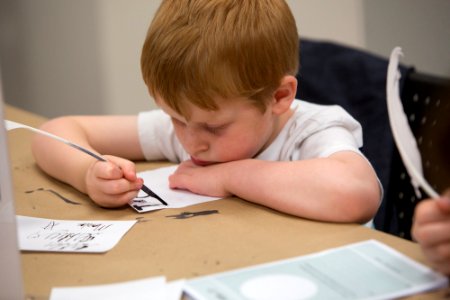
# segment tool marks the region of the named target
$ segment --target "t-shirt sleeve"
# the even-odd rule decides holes
[[[304,138],[298,147],[293,151],[292,156],[293,160],[326,157],[341,151],[352,151],[364,157],[368,164],[372,166],[371,164],[359,149],[363,146],[362,126],[357,121],[341,108],[337,107],[330,107],[325,114],[322,114],[319,119],[324,120],[329,119],[321,129],[322,130],[309,130],[311,133]],[[380,193],[380,204],[383,197],[384,191],[381,183],[377,176]],[[312,127],[320,128],[321,127],[316,125]]]
[[[327,157],[337,152],[344,151],[352,151],[361,154],[359,149],[362,145],[362,135],[357,131],[352,131],[347,128],[340,126],[334,126],[315,133],[304,140],[301,148],[303,155],[302,159],[306,159],[323,157]]]
[[[290,150],[292,154],[291,159],[293,160],[317,158],[330,156],[332,154],[341,151],[352,151],[361,154],[359,149],[363,144],[362,129],[360,123],[339,106],[314,106],[302,104],[309,110],[297,120],[297,124],[293,125],[299,129],[291,137],[296,143],[289,143],[292,147]]]
[[[172,162],[178,163],[184,159],[186,155],[181,145],[175,135],[172,123],[169,116],[165,114],[162,110],[157,109],[152,111],[141,112],[138,116],[138,131],[141,148],[145,158],[148,160],[168,160]]]

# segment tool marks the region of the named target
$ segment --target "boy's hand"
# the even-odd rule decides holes
[[[416,207],[412,232],[413,237],[420,245],[425,255],[434,268],[446,275],[450,275],[450,193],[447,192],[444,197],[442,197],[436,200],[432,199],[425,200],[419,203]]]
[[[126,204],[132,199],[136,197],[143,184],[143,179],[137,177],[134,163],[128,160],[113,156],[104,156],[108,160],[107,162],[97,161],[93,162],[87,171],[85,178],[86,192],[92,200],[100,206],[109,208],[122,206]]]
[[[226,163],[207,166],[198,166],[189,160],[181,163],[175,172],[169,178],[169,184],[170,188],[188,190],[194,193],[204,195],[218,197],[226,197],[232,195],[225,189],[224,182],[224,178],[227,173],[225,169]]]

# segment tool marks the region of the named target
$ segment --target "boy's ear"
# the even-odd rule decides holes
[[[273,99],[272,112],[279,115],[283,113],[289,109],[293,101],[294,101],[297,89],[297,79],[293,76],[287,75],[282,78],[279,87],[275,91],[273,95]]]

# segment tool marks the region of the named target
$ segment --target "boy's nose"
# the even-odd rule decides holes
[[[185,138],[185,145],[186,149],[190,154],[195,156],[199,154],[200,153],[207,151],[209,149],[208,142],[202,137],[201,133],[196,132],[191,130],[188,130],[188,131]]]

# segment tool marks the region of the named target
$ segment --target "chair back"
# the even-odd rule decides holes
[[[412,131],[416,139],[422,159],[424,177],[437,192],[441,193],[450,186],[450,79],[443,78],[417,72],[411,72],[406,76],[401,95],[402,104]],[[423,190],[421,197],[417,197],[410,182],[410,178],[404,166],[398,151],[394,149],[392,160],[389,186],[386,197],[387,198],[386,217],[382,226],[387,231],[408,239],[412,238],[410,233],[415,206],[422,200],[428,197]]]
[[[311,102],[321,104],[339,104],[362,124],[364,145],[361,150],[372,164],[384,188],[383,201],[374,220],[375,228],[404,238],[411,239],[410,231],[414,207],[420,199],[416,199],[409,178],[394,142],[389,122],[386,97],[386,78],[389,59],[356,48],[331,42],[302,39],[300,43],[300,69],[296,76],[299,83],[296,97]],[[418,73],[411,66],[400,65],[401,78],[400,85],[402,102],[409,119],[413,132],[417,139],[423,160],[425,177],[439,193],[450,184],[450,156],[445,154],[450,154],[450,106],[449,80]]]

